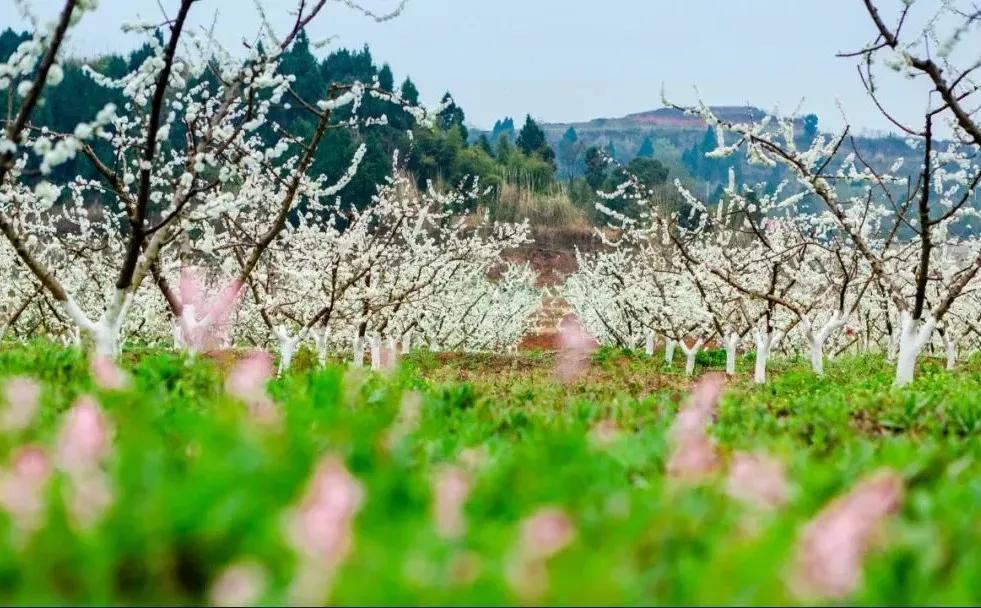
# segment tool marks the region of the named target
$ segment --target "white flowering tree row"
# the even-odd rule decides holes
[[[415,120],[428,124],[439,110],[415,107],[373,83],[332,84],[319,99],[303,99],[292,88],[293,77],[278,72],[279,57],[318,14],[328,1],[298,3],[290,30],[280,38],[269,24],[242,57],[225,51],[209,36],[186,27],[195,2],[184,0],[163,23],[130,26],[144,32],[152,53],[131,72],[116,80],[88,69],[94,82],[117,91],[126,102],[108,106],[69,133],[56,133],[30,122],[47,88],[59,83],[67,32],[96,7],[92,0],[66,0],[56,20],[37,29],[0,68],[0,93],[9,99],[0,137],[0,228],[7,242],[0,253],[5,332],[21,336],[44,334],[89,342],[100,355],[116,356],[125,337],[147,342],[171,340],[193,353],[222,338],[264,344],[272,337],[287,367],[299,343],[312,336],[323,358],[329,342],[350,342],[358,353],[365,339],[404,340],[414,333],[429,344],[483,349],[516,342],[524,325],[517,315],[538,300],[528,268],[498,268],[500,280],[488,279],[503,250],[527,240],[527,225],[494,225],[485,218],[452,218],[443,210],[458,197],[475,197],[478,184],[448,195],[416,191],[404,176],[381,185],[371,207],[362,212],[344,204],[339,194],[356,173],[366,148],[356,149],[343,175],[317,175],[310,167],[327,129],[367,129],[386,118],[360,118],[362,101],[367,95],[408,112]],[[306,111],[313,127],[305,136],[289,133],[274,120],[277,107]],[[100,178],[55,181],[52,170],[77,156],[91,164]],[[502,318],[495,305],[514,295],[515,317]],[[388,15],[361,11],[378,21],[390,18],[402,8]]]
[[[715,129],[718,147],[707,155],[718,158],[744,152],[750,163],[786,169],[791,180],[772,189],[730,183],[719,203],[709,205],[675,182],[685,201],[683,209],[653,208],[653,198],[638,181],[630,178],[610,197],[634,199],[637,213],[620,214],[604,208],[616,233],[615,251],[580,257],[581,269],[567,284],[568,298],[596,335],[623,344],[637,343],[645,332],[658,332],[670,341],[686,340],[686,350],[714,336],[732,353],[746,334],[753,333],[757,382],[764,382],[767,359],[774,348],[807,351],[814,371],[821,374],[828,345],[836,350],[855,343],[864,349],[881,348],[896,362],[895,384],[906,385],[913,377],[917,359],[927,347],[942,348],[951,367],[960,349],[977,349],[981,255],[976,192],[981,176],[981,127],[977,99],[977,57],[971,55],[969,40],[975,29],[976,13],[944,2],[917,34],[904,38],[914,3],[904,3],[895,26],[888,25],[872,0],[865,5],[878,36],[863,49],[843,55],[860,59],[859,71],[868,93],[887,119],[905,134],[912,160],[897,159],[888,169],[866,160],[847,126],[833,136],[820,136],[803,146],[795,119],[774,113],[755,123],[734,123],[720,119],[704,104],[678,108],[702,119]],[[881,63],[923,87],[926,110],[915,127],[896,118],[880,98]],[[952,133],[952,140],[939,144],[934,129],[942,123]],[[957,58],[966,59],[967,68],[956,65]]]

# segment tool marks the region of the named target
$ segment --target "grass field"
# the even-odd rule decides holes
[[[825,378],[814,378],[803,362],[774,361],[771,384],[755,388],[744,374],[730,380],[708,433],[718,444],[718,466],[696,479],[666,475],[672,444],[671,426],[691,387],[678,371],[638,355],[601,349],[575,382],[555,381],[552,356],[541,352],[509,356],[414,353],[389,377],[336,366],[311,371],[308,356],[299,358],[294,372],[268,383],[268,399],[233,397],[225,388],[232,357],[188,361],[162,351],[127,352],[122,365],[130,381],[121,389],[98,388],[81,353],[40,345],[6,348],[0,355],[0,375],[34,377],[42,389],[36,418],[0,436],[0,603],[38,603],[436,603],[719,603],[764,604],[816,601],[795,589],[795,548],[808,521],[859,480],[886,468],[897,472],[904,488],[897,513],[884,519],[869,541],[861,583],[844,598],[862,604],[981,603],[981,361],[968,361],[954,374],[927,360],[911,388],[891,389],[891,368],[877,357],[834,360]],[[787,494],[774,509],[755,506],[733,496],[726,473],[744,450],[765,454],[786,467]],[[112,432],[108,445],[70,442],[67,410],[84,395],[93,395]],[[717,352],[701,357],[705,367],[722,367]],[[26,449],[40,465],[22,466]]]

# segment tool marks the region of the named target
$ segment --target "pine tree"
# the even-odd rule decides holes
[[[636,156],[644,158],[650,158],[654,156],[654,149],[652,137],[649,135],[644,138],[637,152]]]
[[[394,77],[390,67],[386,62],[378,72],[378,83],[380,88],[385,91],[394,91]]]
[[[419,92],[412,80],[408,77],[401,83],[400,92],[402,99],[409,103],[414,105],[419,103]]]

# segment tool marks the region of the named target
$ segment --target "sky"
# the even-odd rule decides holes
[[[843,124],[842,107],[849,123],[860,130],[889,130],[889,126],[865,95],[852,60],[835,58],[836,52],[856,50],[873,38],[873,27],[859,0],[410,0],[400,17],[379,24],[333,0],[307,30],[313,41],[332,39],[328,48],[369,45],[377,62],[389,62],[399,82],[408,74],[423,94],[423,102],[434,103],[448,89],[467,113],[467,123],[486,129],[504,115],[521,118],[527,113],[546,122],[575,122],[600,117],[616,117],[660,107],[662,85],[674,102],[692,103],[698,96],[711,105],[749,105],[817,113],[823,129],[839,128]],[[88,14],[73,32],[70,50],[82,56],[136,48],[140,36],[120,31],[123,22],[160,21],[161,7],[173,14],[177,0],[100,0],[98,11]],[[251,0],[202,0],[192,7],[193,23],[200,28],[216,20],[216,36],[229,49],[241,48],[242,41],[254,39],[261,21]],[[907,118],[922,115],[927,100],[898,84],[889,96],[893,113]],[[286,30],[294,0],[262,0],[266,12],[280,33]],[[0,0],[0,26],[25,27],[16,5],[24,0]],[[26,0],[40,19],[52,19],[61,4],[58,0]],[[397,0],[360,0],[378,13],[396,7]],[[898,0],[884,0],[882,12],[889,22]]]

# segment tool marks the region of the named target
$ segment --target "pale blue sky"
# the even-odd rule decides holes
[[[470,123],[486,128],[503,115],[522,116],[526,113],[551,122],[618,116],[659,107],[662,82],[673,98],[690,103],[695,85],[710,104],[749,104],[792,111],[804,97],[803,111],[818,113],[825,128],[842,124],[835,98],[840,98],[852,124],[866,128],[887,127],[864,95],[852,61],[834,58],[837,51],[856,49],[871,38],[872,28],[860,0],[410,0],[403,16],[380,25],[335,4],[309,28],[313,40],[338,35],[332,46],[370,46],[377,61],[389,61],[399,80],[409,73],[430,103],[448,89],[465,109]],[[70,47],[80,55],[135,47],[139,37],[119,31],[120,24],[140,17],[156,21],[161,13],[156,0],[101,0],[97,13],[87,15],[74,34]],[[203,0],[192,8],[196,25],[210,23],[217,9],[218,38],[231,48],[258,31],[257,11],[249,0]],[[264,0],[264,6],[276,25],[285,30],[294,1]],[[921,114],[926,100],[920,95],[896,94],[896,114],[908,116]],[[0,24],[23,25],[12,0],[0,0]],[[56,0],[35,0],[31,3],[37,15],[50,18],[61,4]],[[395,5],[397,0],[364,0],[364,4],[380,12]],[[887,16],[897,0],[885,0],[883,10]],[[159,0],[171,12],[175,0]]]

